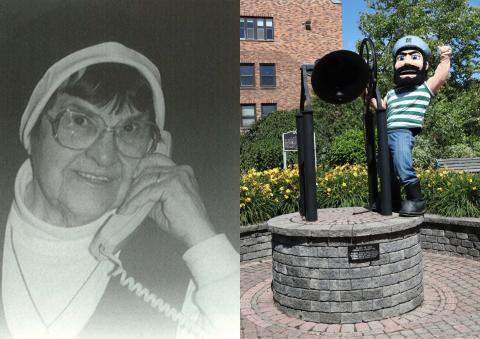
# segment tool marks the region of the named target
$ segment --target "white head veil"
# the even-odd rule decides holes
[[[60,60],[51,66],[46,72],[35,88],[21,119],[20,132],[20,140],[29,154],[31,153],[31,146],[30,135],[32,130],[50,98],[64,81],[68,79],[71,75],[91,65],[101,63],[118,63],[128,65],[137,69],[145,78],[149,83],[152,89],[156,123],[161,131],[162,141],[157,147],[157,151],[170,156],[170,152],[171,138],[169,133],[164,130],[165,112],[165,108],[163,92],[161,86],[161,77],[158,68],[145,56],[116,42],[106,42],[77,51]]]

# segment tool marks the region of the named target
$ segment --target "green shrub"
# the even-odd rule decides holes
[[[456,144],[449,146],[445,147],[444,153],[444,157],[447,158],[464,158],[475,157],[475,152],[472,148],[472,147],[466,144]]]
[[[350,129],[335,137],[327,154],[327,162],[331,165],[356,164],[365,164],[366,160],[364,134],[362,130],[356,129]]]
[[[351,165],[343,165],[333,168],[319,169],[317,172],[317,205],[321,208],[332,208],[358,206],[364,206],[368,205],[368,197],[367,170],[365,166]]]
[[[254,224],[263,222],[277,215],[291,213],[298,211],[298,170],[295,166],[282,170],[276,168],[263,171],[250,170],[241,174],[240,181],[240,224]],[[432,213],[455,217],[480,217],[480,174],[447,171],[443,169],[436,170],[430,169],[419,169],[417,173],[422,183],[422,188],[427,204],[427,213]],[[331,168],[321,166],[317,167],[317,204],[318,208],[361,206],[366,206],[368,202],[367,173],[366,167],[361,165],[344,165]]]
[[[428,170],[418,173],[422,183],[422,189],[427,201],[427,212],[453,217],[480,217],[480,196],[479,192],[480,186],[480,175],[469,173],[448,171],[444,169],[438,170]]]
[[[413,160],[415,168],[425,168],[434,167],[436,163],[436,159],[438,158],[437,153],[435,147],[432,147],[432,144],[425,135],[421,134],[415,137],[415,145],[413,149]]]
[[[246,133],[241,136],[240,143],[240,165],[242,172],[254,167],[258,170],[264,170],[281,166],[283,161],[282,146],[282,134],[295,129],[295,111],[279,111],[270,114],[253,125]]]
[[[282,134],[289,131],[296,130],[296,125],[295,118],[297,110],[281,111],[272,113],[256,122],[247,132],[241,136],[240,143],[240,166],[242,171],[246,171],[251,168],[259,170],[264,170],[281,166],[283,162],[282,145]],[[352,129],[362,129],[362,123],[363,105],[361,100],[356,100],[351,103],[344,105],[333,105],[322,102],[315,97],[313,100],[313,116],[316,141],[316,150],[318,163],[325,163],[331,144],[335,137],[345,132],[346,127]],[[297,154],[294,152],[288,152],[289,163],[296,163]]]
[[[299,195],[298,186],[298,170],[295,166],[282,170],[276,168],[260,172],[252,169],[240,175],[240,222],[242,225],[249,224],[254,224],[266,221],[274,216],[293,212],[298,210],[298,199]]]
[[[480,157],[480,140],[476,141],[473,141],[472,144],[472,148],[474,152],[475,156],[476,157]]]

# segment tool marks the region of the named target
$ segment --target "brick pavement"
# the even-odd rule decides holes
[[[393,338],[480,338],[480,262],[461,257],[449,256],[425,252],[425,274],[424,279],[425,299],[422,305],[413,311],[402,315],[384,320],[351,324],[322,324],[303,321],[283,314],[273,305],[271,287],[271,260],[259,260],[241,263],[241,337],[246,339],[258,338]]]

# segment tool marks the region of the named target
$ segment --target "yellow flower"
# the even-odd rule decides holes
[[[240,208],[246,207],[245,206],[245,204],[244,203],[240,203]]]
[[[288,194],[292,192],[290,189],[288,189],[284,192]]]
[[[346,187],[348,185],[344,182],[342,182],[342,187]]]
[[[250,197],[246,197],[245,199],[247,202],[251,202],[251,198]]]
[[[282,185],[279,189],[280,191],[284,191],[284,187]]]
[[[468,181],[470,183],[472,183],[473,179],[472,181],[472,178],[469,178]]]
[[[436,191],[440,191],[440,192],[444,190],[440,187],[436,189],[438,190]]]
[[[331,192],[331,188],[327,188],[327,192]]]
[[[290,197],[288,195],[284,195],[284,198],[287,199]]]
[[[477,190],[477,188],[478,187],[474,186],[472,188],[473,191]]]

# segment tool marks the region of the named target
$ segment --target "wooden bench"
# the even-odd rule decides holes
[[[457,158],[441,159],[437,159],[437,168],[443,168],[451,170],[457,170],[467,172],[480,172],[480,158],[479,157],[475,158]]]

